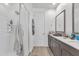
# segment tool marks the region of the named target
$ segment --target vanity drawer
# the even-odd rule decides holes
[[[61,45],[62,49],[66,50],[67,51],[73,56],[79,56],[79,50],[76,49],[64,43],[62,44]]]

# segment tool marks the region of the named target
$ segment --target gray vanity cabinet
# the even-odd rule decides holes
[[[48,37],[48,43],[49,47],[55,56],[60,56],[61,54],[61,49],[59,44],[56,43],[58,43],[53,37],[49,36]]]
[[[72,48],[68,46],[63,43],[61,43],[61,55],[64,56],[72,56],[72,54],[70,50],[72,49]],[[73,51],[72,50],[72,52],[73,52]]]
[[[72,56],[68,51],[64,50],[62,50],[62,56]]]
[[[53,49],[52,44],[52,39],[54,39],[50,36],[48,36],[48,45],[52,52],[52,47]]]
[[[52,52],[55,56],[79,56],[79,50],[76,49],[68,45],[63,42],[62,42],[55,38],[49,35],[48,36],[48,45]]]
[[[61,46],[62,52],[62,56],[79,56],[79,50],[76,49],[64,43],[62,43]]]
[[[48,45],[51,50],[51,38],[48,34]]]
[[[60,56],[61,54],[61,50],[60,46],[57,41],[53,39],[51,45],[52,43],[52,48],[53,46],[52,50],[54,55],[56,56]]]

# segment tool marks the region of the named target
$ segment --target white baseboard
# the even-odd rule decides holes
[[[44,44],[34,44],[34,46],[41,46],[48,47],[48,44],[46,43],[42,43]]]

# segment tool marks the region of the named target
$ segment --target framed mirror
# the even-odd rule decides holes
[[[73,17],[72,15],[73,19],[72,17],[73,20],[73,24],[72,22],[73,26],[73,33],[78,33],[79,35],[79,3],[74,3],[72,4],[73,10],[72,8],[73,15],[72,13]]]
[[[65,10],[64,10],[58,14],[55,19],[55,31],[57,32],[61,32],[65,33]]]

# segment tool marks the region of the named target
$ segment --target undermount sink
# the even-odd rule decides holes
[[[76,42],[79,43],[79,41],[77,40],[68,40],[68,42],[72,43]]]
[[[69,42],[75,42],[77,40],[69,40]]]
[[[66,40],[70,42],[74,42],[78,40],[67,38],[63,38]]]

